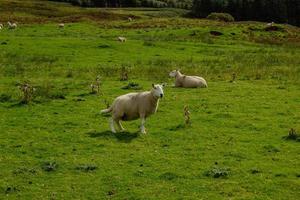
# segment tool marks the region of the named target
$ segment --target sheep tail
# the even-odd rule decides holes
[[[108,108],[100,111],[101,114],[108,113],[110,113],[112,110],[112,106]]]

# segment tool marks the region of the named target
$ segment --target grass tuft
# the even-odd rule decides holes
[[[230,172],[229,168],[223,167],[224,168],[215,166],[213,168],[205,172],[204,175],[207,176],[215,178],[224,178],[228,177]]]
[[[176,174],[171,172],[167,172],[162,174],[158,177],[163,180],[171,181],[180,177]]]
[[[0,102],[4,103],[2,102],[8,102],[12,100],[12,96],[9,94],[2,93],[1,95],[0,93]]]
[[[295,129],[291,128],[287,136],[282,137],[287,140],[291,140],[300,141],[300,136],[296,131]]]
[[[122,87],[122,89],[127,90],[131,90],[129,89],[134,90],[141,90],[142,89],[142,85],[141,87],[138,83],[133,82],[129,82],[128,84]]]
[[[51,162],[46,162],[42,164],[42,169],[47,172],[49,172],[56,171],[58,167],[58,164],[55,162],[49,161]]]
[[[13,186],[7,186],[5,190],[5,194],[15,193],[20,191],[17,187]]]
[[[90,172],[95,170],[99,168],[95,165],[91,164],[82,164],[84,165],[80,165],[75,168],[77,170],[79,170],[85,172]]]

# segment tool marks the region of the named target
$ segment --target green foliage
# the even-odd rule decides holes
[[[227,22],[233,22],[234,20],[234,19],[230,14],[226,13],[212,13],[208,15],[207,18],[207,19],[216,20]]]

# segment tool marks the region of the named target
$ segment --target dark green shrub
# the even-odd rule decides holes
[[[227,13],[216,13],[214,12],[210,14],[207,17],[207,19],[222,21],[227,22],[234,22],[234,17],[231,15]]]

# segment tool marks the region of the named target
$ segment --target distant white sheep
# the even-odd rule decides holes
[[[275,23],[273,22],[269,23],[267,23],[267,26],[274,26]]]
[[[201,77],[197,76],[189,76],[182,74],[181,74],[179,70],[174,70],[168,75],[171,77],[175,77],[175,87],[193,88],[198,88],[196,87],[205,88],[207,87],[207,83],[205,79]]]
[[[17,23],[12,23],[8,21],[7,24],[8,24],[8,28],[11,29],[16,29],[17,27]]]
[[[124,129],[119,121],[129,121],[134,120],[140,118],[141,120],[141,128],[140,126],[141,133],[146,134],[145,127],[145,122],[146,118],[157,111],[158,106],[159,102],[159,98],[162,98],[164,94],[163,90],[164,84],[160,85],[159,84],[155,85],[153,83],[151,91],[142,92],[138,93],[130,93],[117,97],[110,108],[102,110],[101,113],[112,113],[112,117],[110,120],[110,127],[112,132],[115,133],[116,131],[114,125],[115,122],[121,131],[125,130]]]
[[[131,22],[134,20],[130,17],[128,17],[128,21]]]
[[[63,23],[61,23],[59,24],[58,25],[59,28],[64,28],[65,26],[65,24]]]
[[[126,38],[124,37],[118,37],[118,41],[122,42],[126,42]]]

